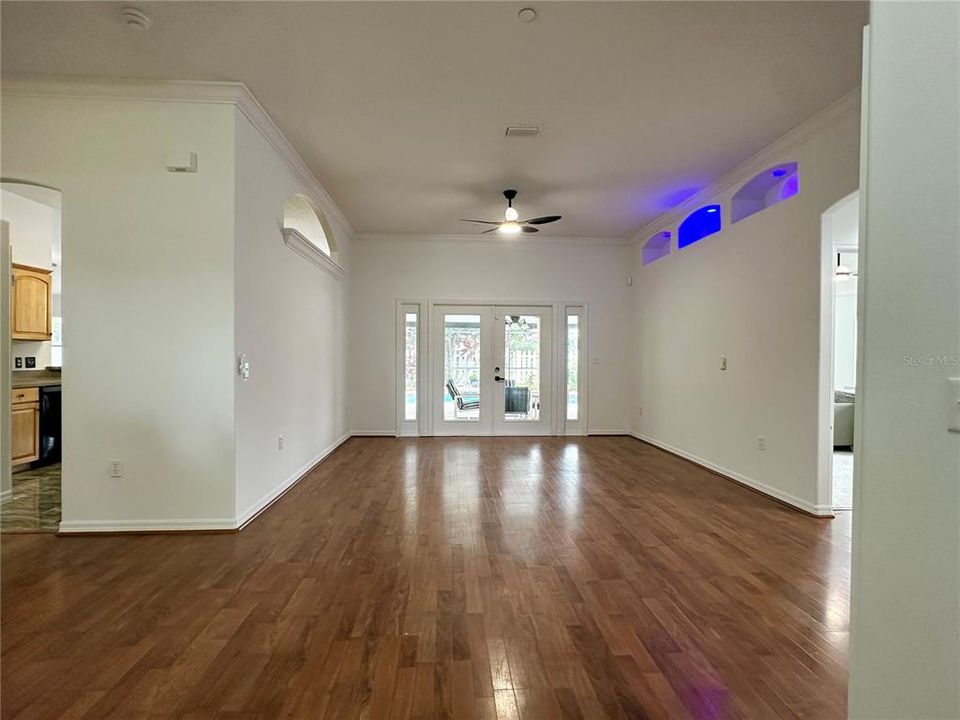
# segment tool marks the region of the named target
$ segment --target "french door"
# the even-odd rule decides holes
[[[553,422],[553,319],[551,306],[439,305],[434,308],[434,346],[432,389],[434,413],[434,435],[550,435]]]

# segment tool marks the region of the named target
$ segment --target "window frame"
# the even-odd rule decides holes
[[[396,366],[395,379],[396,383],[395,404],[395,433],[397,437],[416,437],[424,434],[422,430],[425,417],[425,404],[423,395],[425,364],[425,302],[417,300],[398,300],[396,314]],[[412,420],[406,419],[406,315],[411,313],[417,315],[417,339],[416,418]]]
[[[558,382],[561,388],[557,398],[563,398],[558,415],[562,435],[584,436],[588,435],[588,380],[589,376],[588,365],[589,352],[588,341],[588,309],[586,303],[562,303],[558,317],[559,333],[558,352],[562,357],[558,367],[562,367],[562,372],[558,373]],[[578,412],[576,420],[569,420],[567,416],[568,394],[567,380],[568,374],[567,349],[568,335],[568,317],[572,315],[578,316],[578,338],[577,399]]]

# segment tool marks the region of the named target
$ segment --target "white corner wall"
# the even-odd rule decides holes
[[[636,436],[678,453],[814,514],[830,514],[830,500],[818,493],[817,470],[821,255],[821,213],[858,188],[859,104],[855,94],[845,98],[795,130],[718,183],[638,234],[640,242],[662,229],[673,232],[671,255],[641,268],[641,245],[636,245],[634,309],[636,394],[631,412]],[[768,167],[790,161],[799,162],[800,194],[731,225],[730,198],[748,180]],[[691,210],[710,203],[722,204],[723,230],[679,251],[676,246],[676,228]],[[757,436],[764,436],[766,449],[758,450]],[[721,357],[727,357],[727,370],[720,371]]]
[[[251,378],[244,380],[234,373],[236,388],[236,515],[241,526],[347,437],[344,400],[346,383],[346,304],[349,275],[337,279],[285,246],[281,234],[284,203],[297,192],[312,198],[323,210],[324,201],[241,111],[236,112],[237,131],[236,208],[236,353],[244,353],[251,364]],[[328,220],[336,241],[340,263],[349,266],[350,231],[328,212]],[[285,442],[281,451],[278,440],[281,434]]]
[[[1,207],[4,219],[11,223],[10,236],[12,262],[48,269],[52,269],[52,248],[59,235],[60,214],[59,210],[5,189],[0,189]]]
[[[404,236],[367,236],[358,238],[353,247],[351,288],[350,371],[349,417],[351,431],[358,434],[394,434],[396,414],[396,305],[397,299],[525,302],[530,301],[586,301],[589,305],[588,334],[589,356],[598,360],[589,364],[588,432],[629,432],[627,392],[629,364],[630,296],[626,283],[632,250],[628,245],[601,240],[554,238],[522,241]]]
[[[960,432],[948,432],[948,424],[960,425],[960,388],[949,389],[948,378],[960,378],[960,37],[960,4],[953,2],[904,3],[874,2],[871,6],[866,89],[864,242],[860,254],[861,347],[854,487],[854,521],[851,614],[850,717],[859,720],[951,719],[960,718]]]
[[[76,97],[15,92],[5,85],[2,108],[3,178],[41,184],[62,191],[64,344],[69,350],[63,372],[63,531],[232,527],[235,521],[233,424],[234,275],[234,105]],[[199,173],[171,174],[164,167],[167,152],[198,152]],[[106,464],[114,458],[123,462],[124,478],[109,479]]]

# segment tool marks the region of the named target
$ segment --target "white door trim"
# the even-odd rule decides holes
[[[505,418],[505,392],[501,386],[495,385],[493,389],[493,421],[492,434],[499,436],[547,436],[556,434],[556,395],[557,375],[552,371],[555,366],[555,358],[559,341],[555,339],[555,304],[526,306],[498,304],[492,307],[493,327],[493,364],[504,361],[506,354],[503,316],[507,314],[539,315],[541,319],[540,360],[539,374],[541,379],[540,416],[538,421],[520,420],[508,422]],[[542,380],[546,377],[550,379],[545,385]]]
[[[424,364],[425,360],[425,303],[421,300],[398,299],[396,305],[396,359],[395,380],[396,384],[395,401],[395,435],[399,437],[415,437],[423,434],[424,416],[424,400],[421,389],[425,386]],[[405,420],[405,351],[406,347],[405,326],[405,316],[407,312],[417,312],[417,378],[416,385],[417,397],[416,420]]]
[[[434,436],[487,436],[493,434],[493,381],[491,372],[493,365],[492,319],[494,306],[475,303],[457,303],[445,304],[437,303],[432,306],[431,319],[431,368],[428,389],[431,405],[430,415]],[[442,420],[445,388],[443,361],[439,360],[442,344],[444,316],[460,308],[467,315],[478,315],[480,320],[480,333],[481,339],[479,365],[480,378],[479,399],[480,404],[479,417],[476,421],[467,420],[451,421]]]
[[[418,393],[419,403],[419,431],[421,436],[439,436],[435,421],[438,411],[436,393],[427,387],[435,382],[437,369],[435,360],[438,349],[436,336],[437,308],[443,306],[473,307],[478,306],[504,306],[549,307],[553,309],[554,326],[565,321],[565,314],[560,310],[567,307],[582,307],[582,322],[587,320],[588,302],[580,300],[549,301],[539,300],[469,299],[398,299],[398,303],[419,303],[421,310],[420,327],[427,335],[420,338],[421,349]],[[585,325],[581,330],[580,357],[580,411],[581,425],[578,434],[588,435],[587,411],[589,338]],[[559,399],[553,403],[551,430],[554,435],[564,434],[565,409],[561,414]],[[558,339],[566,336],[554,331],[553,353],[566,352]],[[563,380],[559,373],[554,373],[558,389]],[[565,363],[554,362],[554,368],[565,368]],[[554,394],[555,398],[565,397],[565,384],[562,394]]]
[[[562,309],[557,319],[558,335],[558,352],[560,360],[558,367],[562,368],[558,378],[561,402],[558,403],[558,427],[557,434],[579,436],[586,436],[588,432],[588,400],[589,356],[588,307],[587,303],[564,302],[559,304]],[[576,309],[579,320],[578,373],[578,416],[576,421],[568,421],[566,412],[567,398],[566,380],[567,376],[567,355],[566,351],[567,333],[567,318],[569,311]]]

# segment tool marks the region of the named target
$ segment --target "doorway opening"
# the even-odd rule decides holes
[[[4,393],[0,401],[7,416],[3,441],[0,504],[0,531],[5,532],[57,532],[62,518],[62,469],[61,372],[63,360],[62,319],[61,198],[60,191],[40,186],[16,182],[3,182],[0,186],[0,216],[2,220],[3,308],[3,357]]]
[[[820,488],[823,493],[822,500],[836,512],[853,510],[853,455],[856,420],[858,286],[859,282],[859,192],[854,192],[837,203],[824,213],[822,223],[823,282],[821,320],[821,370],[820,385],[821,427]]]
[[[434,375],[430,391],[434,399],[433,430],[438,435],[553,435],[554,376],[553,371],[553,306],[519,306],[441,305],[435,307]]]

